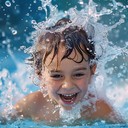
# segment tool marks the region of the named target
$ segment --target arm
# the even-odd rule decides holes
[[[26,118],[32,118],[36,117],[39,113],[39,108],[43,108],[42,107],[44,103],[44,99],[43,94],[39,91],[32,93],[28,95],[19,101],[14,107],[17,112],[17,114],[19,117]]]
[[[18,119],[20,119],[30,117],[30,115],[33,111],[36,104],[34,104],[34,101],[36,101],[36,98],[37,100],[40,94],[39,92],[34,92],[36,93],[32,93],[26,96],[22,99],[17,102],[12,108],[13,109],[11,109],[4,111],[0,112],[0,124],[4,125],[8,123],[12,123]]]

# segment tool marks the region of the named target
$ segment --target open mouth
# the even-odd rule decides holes
[[[75,101],[78,94],[79,93],[76,93],[72,94],[59,94],[62,101],[67,104],[73,104]]]

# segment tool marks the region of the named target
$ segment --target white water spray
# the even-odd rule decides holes
[[[72,20],[72,25],[76,25],[84,27],[88,34],[90,34],[95,42],[97,56],[101,56],[98,63],[97,67],[96,76],[97,77],[95,83],[96,89],[100,92],[100,96],[103,96],[103,92],[102,90],[106,90],[104,93],[109,98],[113,101],[113,105],[117,108],[123,113],[125,113],[125,116],[128,121],[128,114],[127,116],[128,110],[127,106],[128,104],[128,97],[127,93],[128,88],[127,79],[125,82],[121,82],[123,87],[118,87],[117,82],[116,84],[112,81],[117,81],[117,79],[114,79],[110,77],[116,69],[115,67],[110,67],[106,68],[106,65],[111,62],[116,63],[116,62],[112,61],[118,59],[120,56],[125,58],[124,59],[124,65],[121,65],[123,71],[127,76],[128,47],[127,42],[123,42],[126,44],[125,47],[115,46],[113,42],[108,39],[109,32],[113,31],[113,29],[115,29],[119,26],[126,22],[126,17],[124,14],[120,16],[120,19],[114,24],[110,26],[99,22],[102,16],[108,15],[108,16],[112,14],[115,10],[119,9],[122,11],[128,8],[128,4],[127,6],[125,6],[120,3],[113,0],[111,4],[110,3],[111,9],[104,8],[99,11],[96,9],[98,5],[91,0],[90,0],[88,6],[87,4],[83,4],[83,0],[78,2],[82,4],[82,8],[79,12],[76,8],[71,8],[65,12],[62,12],[57,9],[57,7],[52,5],[51,0],[47,0],[45,1],[41,0],[42,4],[42,8],[44,9],[46,14],[45,21],[38,23],[36,21],[32,21],[33,26],[36,30],[34,33],[32,38],[37,39],[37,37],[44,31],[48,31],[44,29],[54,24],[55,22],[63,17],[69,15],[71,20]],[[19,86],[22,90],[26,90],[26,86],[22,86],[25,85],[30,84],[29,81],[31,80],[26,80],[25,77],[25,70],[20,70],[21,68],[24,69],[24,64],[18,62],[10,51],[8,51],[10,54],[17,67],[17,71],[11,76],[7,69],[3,69],[0,73],[0,82],[1,96],[0,101],[2,108],[6,103],[7,107],[12,106],[13,92],[14,89],[19,95],[24,96],[15,88],[17,88],[16,83],[13,82],[14,79],[18,81],[18,88]],[[70,119],[66,121],[74,120],[80,117],[80,110],[81,106],[78,105],[78,109],[77,113],[74,108],[72,111],[68,112],[68,117],[64,110],[60,109],[60,113],[61,117],[65,120],[66,118]],[[7,3],[5,3],[7,7],[11,7],[11,4],[6,2]],[[90,27],[88,28],[89,23],[93,28],[90,32]],[[48,13],[47,7],[49,7],[50,11],[50,13]],[[122,72],[120,74],[118,73],[119,77],[119,79],[122,74]],[[16,32],[15,31],[14,35],[18,33]],[[5,97],[7,96],[8,93],[9,97]],[[110,86],[113,85],[112,87]],[[4,101],[2,100],[5,99]],[[72,112],[72,117],[71,115]]]

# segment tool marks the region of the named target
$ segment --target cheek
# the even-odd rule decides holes
[[[84,79],[85,80],[80,80],[77,85],[79,85],[79,86],[81,89],[89,87],[88,86],[88,82]]]
[[[53,79],[47,78],[46,81],[47,84],[46,85],[48,89],[49,92],[55,92],[59,89],[60,85],[60,83],[56,81],[51,80]]]
[[[84,78],[78,81],[77,84],[78,85],[80,86],[78,87],[82,89],[80,90],[87,90],[88,87],[90,83],[90,79],[92,78],[89,77],[84,77]]]
[[[90,84],[92,77],[91,70],[89,68],[87,75],[85,77],[85,82],[86,84]]]
[[[50,80],[46,86],[47,86],[48,94],[51,99],[57,99],[58,98],[57,91],[58,91],[60,87],[57,82],[55,82],[51,80]]]

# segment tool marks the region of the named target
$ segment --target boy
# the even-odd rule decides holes
[[[17,116],[21,116],[24,118],[30,118],[36,121],[44,121],[48,123],[46,124],[53,125],[60,125],[64,123],[62,118],[63,118],[60,112],[62,108],[66,113],[66,111],[71,111],[79,104],[81,104],[78,118],[75,119],[76,124],[80,124],[80,120],[85,120],[89,124],[98,120],[104,120],[110,123],[124,122],[120,117],[107,102],[103,99],[96,98],[96,95],[89,91],[89,88],[91,81],[96,69],[96,63],[94,63],[96,59],[96,55],[95,51],[94,42],[90,40],[84,29],[81,27],[71,25],[71,20],[64,18],[57,22],[54,26],[47,28],[45,32],[38,37],[38,40],[35,45],[35,50],[32,54],[32,58],[28,61],[31,61],[40,82],[39,87],[46,90],[44,95],[41,91],[38,91],[30,94],[19,101],[14,107],[17,113]],[[81,103],[85,102],[85,104]]]

